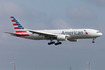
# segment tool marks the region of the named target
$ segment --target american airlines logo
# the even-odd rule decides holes
[[[83,31],[72,31],[68,32],[66,31],[62,31],[61,35],[62,34],[67,35],[83,35]]]
[[[84,30],[86,34],[88,34],[86,30]]]
[[[62,34],[67,35],[83,35],[84,31],[86,35],[87,34],[88,34],[86,30],[82,31],[69,31],[71,32],[66,31],[62,31],[61,35]]]

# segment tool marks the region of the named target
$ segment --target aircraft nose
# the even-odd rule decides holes
[[[102,33],[98,33],[98,36],[102,36]]]
[[[100,35],[102,36],[102,32]]]

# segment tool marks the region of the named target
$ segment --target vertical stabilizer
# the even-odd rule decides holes
[[[16,33],[27,33],[26,29],[25,31],[24,28],[13,16],[9,17],[11,18],[11,20],[13,23],[14,28]]]

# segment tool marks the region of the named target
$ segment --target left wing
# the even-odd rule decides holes
[[[57,37],[62,36],[66,38],[71,37],[68,35],[64,35],[51,33],[39,31],[30,30],[26,30],[28,31],[34,34],[34,33],[37,34],[48,37]]]
[[[50,33],[46,32],[38,31],[26,30],[32,33],[38,34],[44,36],[57,36],[59,34]]]

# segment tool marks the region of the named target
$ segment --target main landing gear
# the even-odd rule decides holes
[[[57,42],[56,44],[54,41],[53,41],[52,41],[47,44],[49,45],[53,44],[58,45],[63,43],[58,41]]]
[[[55,43],[56,42],[52,41],[48,43],[48,45],[55,44]]]
[[[54,44],[57,45],[61,44],[63,43],[58,41],[58,42]]]

